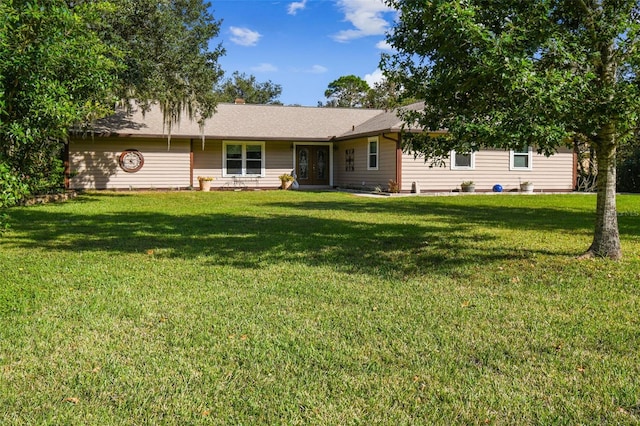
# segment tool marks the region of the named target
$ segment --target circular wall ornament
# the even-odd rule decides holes
[[[139,171],[142,167],[144,163],[144,158],[142,154],[137,150],[133,149],[129,149],[122,152],[119,158],[119,165],[125,172],[132,173]]]

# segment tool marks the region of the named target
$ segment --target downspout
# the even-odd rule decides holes
[[[398,133],[398,138],[396,141],[396,181],[398,185],[398,191],[402,193],[402,137],[401,133]]]
[[[189,167],[190,172],[189,183],[188,187],[191,188],[193,185],[193,181],[194,173],[193,175],[194,167],[194,152],[193,148],[194,144],[194,140],[190,138],[190,169]]]
[[[382,136],[385,138],[396,142],[395,169],[395,180],[398,186],[398,191],[402,193],[402,137],[401,133],[397,133],[397,139],[387,136],[383,132]]]
[[[578,190],[578,151],[577,145],[574,144],[573,157],[573,173],[572,177],[573,181],[573,191]]]

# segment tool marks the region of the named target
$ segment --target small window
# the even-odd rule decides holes
[[[510,170],[532,170],[532,148],[528,147],[527,149],[523,150],[510,150]]]
[[[456,170],[471,170],[475,168],[475,153],[458,153],[455,151],[451,151],[450,157],[451,159],[451,169]]]
[[[379,146],[377,137],[369,138],[368,147],[368,170],[378,170],[378,154]]]
[[[264,143],[247,143],[225,142],[223,153],[224,165],[223,176],[264,176]]]

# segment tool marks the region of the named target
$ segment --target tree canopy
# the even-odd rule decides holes
[[[361,78],[354,75],[347,75],[339,78],[329,83],[327,90],[325,92],[325,96],[328,100],[325,106],[332,107],[362,107],[366,105],[367,98],[370,88],[367,82]]]
[[[86,29],[100,27],[100,17],[113,11],[111,3],[98,1],[79,5],[71,9],[61,0],[35,1],[9,0],[0,3],[0,163],[4,163],[7,169],[17,175],[33,190],[46,189],[50,184],[57,185],[59,181],[50,182],[49,175],[60,176],[60,163],[58,155],[69,128],[75,123],[108,113],[115,101],[113,89],[117,83],[117,74],[122,68],[120,51],[104,42],[96,32]]]
[[[210,48],[210,42],[219,34],[220,24],[208,11],[210,3],[199,0],[170,0],[159,2],[155,0],[110,0],[114,10],[105,16],[105,24],[99,33],[100,38],[110,45],[116,45],[121,52],[122,66],[118,75],[117,95],[119,99],[134,99],[144,105],[150,102],[158,102],[163,110],[168,127],[178,121],[182,112],[186,111],[190,117],[201,122],[213,115],[217,101],[213,89],[223,74],[218,63],[219,57],[224,54],[224,49],[219,45]]]
[[[213,88],[222,74],[216,61],[224,52],[220,46],[210,49],[209,42],[218,34],[219,24],[208,12],[208,4],[198,0],[169,0],[160,2],[153,0],[3,0],[0,4],[0,164],[4,164],[3,173],[17,176],[33,192],[47,191],[52,187],[59,187],[62,167],[59,157],[70,128],[80,126],[112,112],[117,101],[126,102],[134,99],[144,106],[151,102],[159,102],[165,113],[167,123],[175,122],[183,111],[201,121],[212,115],[216,104]]]
[[[466,0],[448,1],[386,0],[387,4],[400,12],[400,18],[388,36],[388,41],[397,51],[383,57],[381,64],[387,77],[404,88],[404,92],[426,101],[424,109],[404,114],[405,122],[428,130],[448,129],[446,137],[432,138],[424,134],[406,138],[407,149],[431,159],[447,157],[452,149],[462,152],[474,151],[484,147],[522,148],[533,146],[541,153],[552,154],[576,137],[585,138],[593,147],[597,160],[597,208],[593,242],[585,254],[621,258],[621,253],[615,201],[616,183],[616,150],[623,145],[633,143],[640,105],[638,70],[640,63],[638,2],[627,0],[550,0],[514,1]]]
[[[256,77],[252,75],[247,76],[246,74],[235,71],[230,78],[223,81],[215,90],[218,101],[231,103],[238,99],[243,99],[246,103],[253,104],[266,104],[281,105],[282,103],[278,99],[282,92],[282,86],[274,83],[269,80],[261,83],[257,81]]]
[[[371,86],[364,80],[354,75],[347,75],[339,78],[331,82],[325,92],[325,96],[329,100],[323,105],[320,101],[318,107],[351,107],[385,109],[392,109],[402,105],[407,105],[416,101],[412,97],[401,95],[402,87],[395,82],[385,78]]]

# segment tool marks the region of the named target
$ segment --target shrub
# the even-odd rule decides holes
[[[18,203],[29,194],[28,186],[23,181],[23,180],[4,163],[0,163],[0,232],[6,229],[8,225],[7,222],[6,208],[10,207]]]

